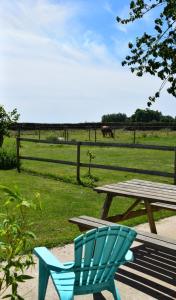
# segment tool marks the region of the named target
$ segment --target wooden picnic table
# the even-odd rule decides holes
[[[106,198],[103,205],[101,215],[101,219],[113,222],[117,222],[128,219],[147,214],[149,223],[150,229],[152,233],[157,233],[155,222],[153,214],[153,211],[159,210],[163,208],[171,210],[176,210],[176,186],[148,181],[134,179],[129,181],[121,182],[114,184],[110,184],[99,187],[94,188],[95,191],[99,193],[107,193]],[[122,196],[124,197],[135,198],[135,201],[128,208],[124,213],[119,214],[112,216],[108,216],[108,214],[113,198],[117,196]],[[140,207],[139,209],[135,210],[133,209],[140,203],[144,204],[144,208]]]

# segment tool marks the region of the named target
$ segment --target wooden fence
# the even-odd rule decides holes
[[[166,146],[150,145],[138,144],[116,143],[94,142],[59,141],[48,142],[47,140],[43,140],[24,138],[16,137],[17,167],[18,172],[20,172],[20,160],[28,160],[46,162],[55,163],[74,166],[76,167],[76,177],[79,184],[81,182],[80,177],[80,171],[81,167],[89,167],[90,165],[89,163],[82,163],[80,159],[81,150],[81,146],[107,147],[125,148],[142,149],[156,150],[167,151],[174,151],[174,168],[173,173],[154,170],[148,170],[135,168],[131,168],[119,166],[112,166],[108,165],[98,164],[91,163],[91,169],[92,168],[102,169],[106,170],[121,171],[136,173],[149,175],[153,175],[172,178],[174,179],[174,184],[176,184],[176,147],[172,146]],[[54,144],[75,145],[77,148],[77,157],[76,161],[69,161],[52,159],[46,158],[42,158],[30,156],[24,156],[20,155],[20,142],[24,141],[34,143]]]

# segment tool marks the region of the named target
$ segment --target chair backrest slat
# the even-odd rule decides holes
[[[130,237],[134,236],[135,238],[136,234],[135,231],[130,229],[126,227],[121,227],[118,234],[116,242],[114,246],[114,248],[110,258],[109,263],[111,266],[110,268],[105,270],[103,275],[101,279],[101,281],[108,281],[111,276],[114,276],[114,274],[118,267],[125,258],[125,256],[132,243],[134,238],[133,239]]]
[[[107,235],[108,237],[108,232],[109,228],[108,227],[100,228],[99,229],[96,233],[96,240],[94,252],[94,255],[92,259],[92,266],[96,268],[90,272],[89,280],[89,284],[92,284],[94,281],[95,277],[99,271],[99,267],[101,266],[101,261],[104,251],[106,243]]]
[[[84,235],[81,235],[74,240],[75,248],[75,268],[81,268],[82,263],[83,249],[83,241]],[[80,277],[81,273],[79,272],[75,272],[75,285],[80,285]]]
[[[97,283],[101,281],[102,275],[103,275],[105,270],[107,267],[108,262],[110,262],[110,257],[112,256],[112,252],[114,247],[114,245],[117,239],[119,228],[117,230],[117,227],[115,232],[112,232],[112,228],[109,227],[109,230],[106,241],[106,244],[103,250],[101,261],[101,266],[104,266],[104,268],[101,268],[97,274],[96,279],[95,277],[95,282]],[[113,261],[111,258],[111,262],[113,263]]]
[[[113,277],[117,268],[121,263],[124,259],[126,254],[136,235],[135,231],[127,227],[118,225],[113,225],[115,226],[103,227],[91,230],[84,235],[80,236],[74,240],[75,246],[75,285],[84,286],[108,281],[110,277]]]

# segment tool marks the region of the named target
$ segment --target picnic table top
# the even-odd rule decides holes
[[[117,195],[122,196],[136,198],[153,202],[157,201],[168,204],[175,205],[176,205],[176,186],[170,184],[166,184],[155,182],[148,181],[135,179],[132,180],[106,185],[99,187],[93,189],[99,193],[104,193],[111,194],[115,196]]]

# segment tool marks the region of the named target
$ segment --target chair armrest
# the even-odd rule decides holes
[[[127,250],[129,251],[127,252],[125,258],[125,262],[129,262],[133,261],[134,257],[133,256],[133,252],[131,250]]]
[[[74,263],[68,265],[68,266],[61,263],[46,247],[36,247],[33,252],[46,267],[47,269],[58,272],[64,270],[69,270],[73,268],[74,264]]]

